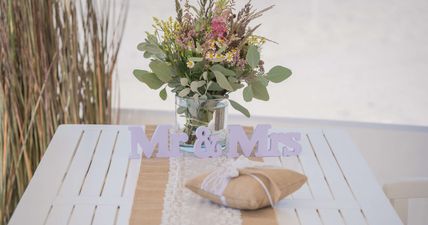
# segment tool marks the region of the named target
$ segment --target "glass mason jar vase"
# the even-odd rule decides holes
[[[180,145],[181,149],[185,151],[192,152],[193,150],[193,146],[196,140],[195,132],[198,127],[203,126],[207,127],[211,132],[211,134],[219,138],[219,143],[225,146],[227,133],[227,125],[228,101],[226,98],[210,99],[207,100],[176,96],[175,103],[175,127],[176,131],[186,133],[189,138],[187,142]]]

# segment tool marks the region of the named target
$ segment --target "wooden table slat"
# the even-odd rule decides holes
[[[47,218],[46,225],[66,225],[70,216],[73,206],[73,205],[68,204],[66,205],[58,205],[54,207],[52,207],[52,211],[49,213],[49,217]]]
[[[115,197],[122,196],[123,188],[124,188],[125,176],[129,168],[128,165],[130,161],[129,159],[130,139],[130,135],[128,131],[127,127],[121,127],[117,130],[119,131],[116,143],[115,150],[113,154],[111,164],[107,176],[102,194],[102,196],[111,197]]]
[[[329,200],[333,199],[332,195],[328,186],[324,178],[323,169],[319,165],[318,161],[315,156],[311,145],[309,142],[309,140],[305,134],[302,134],[301,144],[303,149],[301,154],[297,158],[301,164],[303,171],[306,176],[310,178],[307,182],[309,185],[314,199],[319,200]]]
[[[91,220],[92,221],[96,211],[96,209],[95,205],[84,205],[76,204],[72,211],[70,219],[67,225],[87,225],[91,224]]]
[[[117,215],[116,214],[118,207],[119,206],[109,205],[99,205],[97,208],[96,213],[94,217],[92,225],[114,225],[115,220]]]
[[[340,199],[344,199],[355,200],[351,192],[338,165],[336,160],[335,160],[331,151],[321,131],[316,131],[312,132],[308,132],[308,136],[313,147],[316,153],[316,156],[322,168],[327,180],[329,184],[329,188],[330,188],[333,194],[333,198]]]
[[[341,225],[346,225],[342,218],[338,209],[330,209],[320,208],[322,209],[318,209],[318,212],[322,221],[324,225],[330,224]]]
[[[86,175],[84,178],[84,183],[82,184],[80,196],[101,196],[101,190],[103,186],[112,155],[115,149],[115,144],[116,144],[118,129],[102,129],[98,143],[94,154]]]
[[[97,129],[85,129],[80,145],[70,166],[68,170],[63,183],[60,188],[59,196],[77,196],[82,188],[83,182],[88,171],[94,153],[96,149],[97,144],[101,134],[101,131]],[[68,141],[62,144],[72,144]]]
[[[33,178],[28,186],[17,207],[14,214],[8,224],[26,225],[27,224],[42,224],[45,222],[47,215],[51,210],[51,202],[55,197],[62,182],[70,161],[75,151],[79,144],[79,141],[82,136],[82,129],[78,128],[70,129],[64,126],[60,126],[54,136],[48,148],[35,173]]]
[[[377,183],[366,162],[356,148],[355,144],[350,139],[343,131],[331,129],[323,131],[328,142],[340,167],[343,172],[345,177],[358,201],[362,207],[362,213],[360,210],[359,214],[364,216],[364,220],[370,225],[381,225],[385,224],[392,225],[398,225],[402,223],[389,202],[378,183]],[[351,212],[350,215],[356,215],[359,213]],[[348,215],[344,212],[344,216]]]

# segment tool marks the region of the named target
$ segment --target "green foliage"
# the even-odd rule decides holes
[[[285,80],[289,77],[290,77],[292,73],[289,69],[282,66],[274,66],[267,74],[267,79],[275,83],[279,83]]]
[[[170,81],[172,78],[172,70],[171,66],[166,63],[159,60],[153,60],[149,65],[149,66],[153,72],[161,81],[166,83]]]
[[[159,94],[159,95],[162,100],[166,100],[167,99],[167,95],[166,88],[165,88],[161,90]]]
[[[191,91],[192,91],[196,93],[197,92],[199,92],[198,89],[199,88],[205,85],[205,81],[193,81],[190,85]]]
[[[181,97],[185,97],[190,93],[191,89],[189,88],[185,88],[179,92],[178,95]]]
[[[243,97],[246,102],[248,102],[252,101],[253,97],[253,94],[251,85],[248,85],[248,86],[244,88],[243,93]]]
[[[202,62],[203,60],[203,58],[201,57],[191,57],[187,60],[195,62]]]
[[[210,81],[207,88],[209,91],[222,91],[223,89],[219,84],[213,81]]]
[[[158,89],[164,84],[155,74],[144,70],[139,70],[137,69],[133,71],[134,76],[140,81],[146,84],[149,88],[154,89]]]
[[[220,87],[221,87],[226,90],[231,91],[235,90],[233,88],[227,79],[224,75],[224,74],[219,71],[213,71],[213,72]]]
[[[246,54],[246,59],[249,65],[254,69],[258,67],[260,60],[260,54],[256,46],[252,45],[248,48],[247,56]]]
[[[254,98],[264,101],[268,101],[269,99],[269,95],[266,87],[263,82],[259,79],[252,81],[251,84],[251,88],[253,95]]]
[[[236,110],[240,112],[246,116],[246,117],[250,117],[250,112],[244,107],[237,102],[230,99],[229,98],[229,102],[230,102],[232,107]]]
[[[165,56],[163,52],[158,45],[144,42],[142,43],[140,43],[137,47],[138,50],[146,52],[150,54],[148,57],[153,56],[155,56],[159,58],[164,58]]]
[[[147,37],[145,41],[145,42],[138,44],[137,49],[141,51],[145,52],[145,57],[147,58],[154,57],[152,58],[163,59],[161,60],[165,59],[166,56],[164,52],[159,45],[158,41],[155,35],[153,35],[149,33],[147,33]]]
[[[214,64],[210,69],[213,71],[218,71],[225,75],[226,76],[236,76],[236,74],[233,70],[227,69],[223,66],[219,64]]]

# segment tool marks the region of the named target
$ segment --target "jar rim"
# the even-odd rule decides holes
[[[222,100],[226,100],[230,97],[227,95],[226,95],[221,98],[217,98],[207,99],[204,101],[209,101]],[[191,97],[184,97],[178,96],[176,93],[175,97],[177,98],[184,99],[188,99],[192,100],[195,98]]]

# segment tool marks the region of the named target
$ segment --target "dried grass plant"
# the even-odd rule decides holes
[[[125,0],[118,3],[113,0],[98,1],[94,0],[0,0],[0,128],[1,132],[0,139],[1,152],[0,161],[0,224],[6,224],[32,176],[57,127],[65,123],[112,123],[112,82],[114,78],[116,63],[127,12],[128,4]]]

